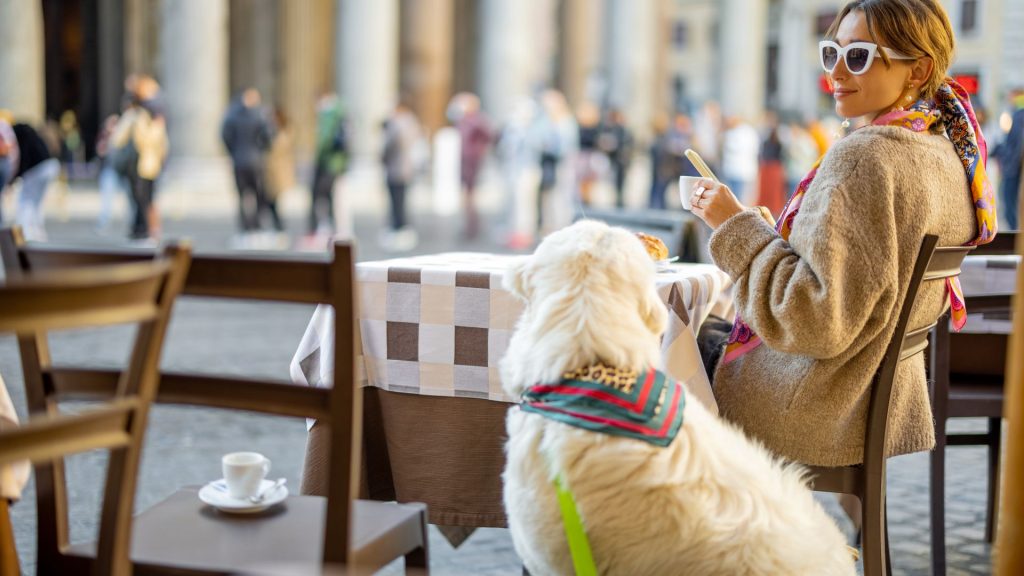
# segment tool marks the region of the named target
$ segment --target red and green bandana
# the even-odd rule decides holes
[[[565,373],[559,382],[551,384],[536,384],[525,390],[520,408],[569,425],[597,432],[640,440],[662,447],[668,446],[675,437],[682,425],[685,394],[683,386],[655,368],[640,372],[609,367],[599,363],[574,371]]]
[[[871,124],[878,126],[898,126],[917,132],[928,131],[941,120],[966,172],[969,192],[973,201],[978,225],[978,236],[965,245],[978,245],[990,242],[996,235],[996,212],[993,186],[986,172],[987,146],[966,91],[952,79],[947,78],[936,94],[934,101],[920,100],[906,110],[895,110],[879,117]],[[732,362],[761,344],[761,340],[737,314],[722,360],[723,364]],[[811,184],[821,162],[820,158],[800,183],[778,219],[776,229],[784,240],[788,240],[805,193]],[[951,316],[954,329],[958,332],[966,323],[966,310],[958,276],[946,280],[951,308]]]

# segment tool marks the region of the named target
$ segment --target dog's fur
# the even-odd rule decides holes
[[[642,441],[590,432],[513,408],[508,412],[507,466],[504,475],[504,499],[515,547],[531,575],[573,575],[572,563],[553,484],[556,473],[574,495],[600,574],[619,575],[693,574],[698,575],[853,575],[855,567],[842,534],[807,489],[801,467],[784,465],[734,427],[713,416],[691,396],[686,398],[683,427],[669,447],[661,448]],[[640,242],[626,230],[586,220],[548,236],[531,257],[513,267],[505,277],[506,288],[527,302],[500,368],[505,391],[517,398],[530,384],[558,382],[562,373],[600,361],[612,366],[637,369],[661,366],[659,338],[666,325],[666,310],[655,289],[654,267]]]

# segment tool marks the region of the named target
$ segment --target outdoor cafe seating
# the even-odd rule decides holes
[[[501,389],[497,368],[522,306],[501,288],[504,270],[515,257],[453,252],[356,264],[350,244],[336,243],[331,258],[194,255],[180,294],[187,296],[289,301],[318,304],[290,364],[292,383],[168,371],[160,372],[155,402],[207,406],[308,418],[309,434],[300,495],[289,495],[283,506],[246,518],[213,513],[197,497],[198,487],[185,487],[133,519],[131,558],[137,574],[262,572],[269,566],[348,566],[375,570],[403,556],[411,574],[428,569],[427,521],[434,524],[456,546],[477,528],[507,526],[501,495],[505,411],[512,400]],[[914,286],[958,273],[967,248],[936,248],[934,239],[927,239],[919,253],[912,289],[889,349],[891,353],[876,375],[864,465],[841,470],[812,469],[815,489],[862,496],[864,574],[890,574],[886,528],[884,446],[887,400],[897,362],[925,349],[933,325],[910,326]],[[707,315],[731,316],[730,279],[714,266],[688,263],[670,266],[658,274],[658,291],[671,315],[662,350],[668,373],[687,383],[701,402],[716,410],[696,346],[695,333]],[[36,465],[37,482],[50,483],[54,489],[39,491],[39,573],[83,572],[98,567],[106,542],[68,545],[61,467],[49,452]],[[0,232],[0,247],[8,278],[80,267],[151,261],[159,254],[151,250],[97,250],[26,244],[15,229]],[[110,399],[128,372],[49,364],[32,342],[21,342],[24,367],[45,385],[38,401],[49,405],[66,398]],[[941,334],[945,320],[938,319],[936,333]],[[282,532],[300,535],[281,541]]]
[[[189,404],[317,419],[330,427],[331,440],[327,458],[331,483],[326,496],[292,496],[264,513],[245,516],[213,513],[197,497],[198,487],[185,487],[132,520],[132,559],[139,574],[224,574],[254,569],[275,561],[307,566],[329,563],[345,565],[350,574],[356,569],[371,572],[403,556],[408,567],[427,569],[426,511],[424,505],[356,500],[360,455],[360,388],[342,385],[329,390],[295,386],[291,384],[202,374],[161,372],[155,402]],[[183,295],[330,304],[337,312],[335,328],[338,334],[354,335],[353,250],[349,244],[337,243],[332,258],[313,257],[302,260],[277,258],[194,256],[182,290]],[[95,543],[68,545],[66,509],[59,504],[67,494],[59,460],[38,463],[36,477],[52,478],[53,490],[38,490],[38,573],[87,573],[95,555]],[[152,250],[108,251],[38,246],[25,243],[17,229],[0,231],[0,248],[8,276],[115,262],[147,262],[155,256]],[[22,342],[24,369],[49,384],[41,401],[50,404],[64,398],[107,398],[117,390],[119,371],[67,366],[53,367],[41,361],[33,342]],[[354,375],[354,347],[351,335],[333,346],[334,373]]]

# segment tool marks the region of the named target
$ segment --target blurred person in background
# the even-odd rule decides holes
[[[97,231],[103,235],[109,231],[111,215],[115,198],[119,192],[130,188],[126,180],[113,165],[110,158],[111,144],[110,140],[117,126],[120,116],[116,114],[112,114],[105,119],[97,136],[96,151],[100,164],[100,169],[98,179],[98,188],[100,196],[100,205],[97,220]]]
[[[70,109],[64,111],[61,115],[59,122],[60,145],[61,151],[60,157],[68,179],[73,179],[78,177],[85,163],[85,150],[76,113]]]
[[[310,211],[308,223],[309,236],[306,241],[317,242],[316,237],[332,237],[336,230],[333,205],[333,191],[337,180],[347,167],[349,150],[348,134],[342,102],[335,93],[326,93],[317,102],[315,164],[311,194]]]
[[[722,140],[724,129],[721,108],[717,101],[709,100],[704,103],[695,115],[694,124],[694,131],[695,139],[699,146],[696,150],[715,174],[721,174]]]
[[[780,214],[787,197],[785,189],[786,176],[784,166],[786,151],[780,134],[779,119],[775,112],[769,111],[765,118],[765,134],[761,144],[759,159],[759,167],[758,204],[766,207],[774,215]]]
[[[585,102],[580,105],[576,115],[578,126],[578,142],[579,152],[577,156],[576,169],[579,199],[583,206],[590,206],[593,185],[605,171],[607,164],[607,158],[598,147],[601,129],[600,108],[592,102]]]
[[[598,141],[598,148],[606,155],[611,167],[615,192],[616,204],[618,208],[624,207],[624,188],[625,180],[632,157],[633,147],[633,137],[626,124],[624,115],[620,109],[611,107],[602,125]]]
[[[788,122],[782,134],[785,152],[784,159],[786,182],[786,200],[788,201],[800,182],[820,156],[818,146],[814,138],[808,130],[798,122]]]
[[[1011,96],[1011,105],[1013,109],[1011,117],[1011,127],[1004,140],[993,152],[999,164],[1002,174],[1002,180],[1000,186],[1000,199],[1002,206],[1000,213],[1005,219],[1009,229],[1015,230],[1019,229],[1019,192],[1022,182],[1022,163],[1024,163],[1024,91],[1015,91]]]
[[[13,116],[8,110],[0,109],[0,208],[2,208],[3,198],[3,193],[6,187],[13,179],[19,164],[19,150],[16,136],[13,130]],[[0,225],[3,221],[2,209],[0,210]]]
[[[260,215],[265,206],[266,199],[266,155],[271,145],[272,127],[265,111],[261,104],[262,100],[259,91],[254,88],[248,88],[230,105],[223,121],[221,132],[222,139],[231,157],[239,199],[239,226],[244,236],[261,230]]]
[[[761,146],[760,137],[756,129],[738,116],[730,116],[725,122],[726,129],[722,138],[722,165],[720,174],[723,182],[744,204],[751,205],[757,204],[755,185],[758,174],[760,150]]]
[[[286,192],[294,187],[296,182],[295,173],[294,139],[289,120],[283,109],[279,106],[274,108],[275,129],[267,159],[266,178],[267,176],[266,196],[264,206],[270,217],[275,230],[279,233],[279,240],[283,239],[280,235],[285,229],[279,214],[277,205],[278,201]]]
[[[495,146],[496,154],[500,162],[505,198],[505,228],[501,231],[500,240],[508,247],[514,250],[522,249],[530,246],[533,241],[532,227],[528,221],[528,202],[533,200],[533,195],[539,175],[535,147],[531,139],[531,127],[538,112],[538,104],[532,99],[524,98],[515,105],[507,123],[500,132]]]
[[[448,114],[459,133],[461,145],[460,166],[460,178],[464,193],[465,228],[462,235],[467,239],[475,239],[479,232],[479,216],[476,208],[474,195],[482,165],[487,152],[494,137],[490,122],[480,108],[480,100],[475,94],[464,92],[455,95],[448,109]]]
[[[17,205],[16,222],[22,229],[27,240],[43,241],[47,239],[45,228],[45,218],[42,207],[46,192],[60,174],[60,162],[53,154],[39,133],[27,123],[15,123],[12,128],[16,138],[19,152],[18,166],[13,178],[21,178],[21,187]]]
[[[539,236],[543,236],[546,232],[556,230],[571,223],[576,176],[575,171],[579,140],[578,126],[562,92],[549,88],[540,95],[542,113],[537,116],[531,139],[536,143],[541,174],[537,197],[537,228]]]
[[[411,108],[404,100],[400,100],[383,126],[384,138],[381,158],[384,168],[386,184],[390,201],[390,228],[381,235],[381,246],[389,250],[403,251],[413,249],[417,242],[416,231],[408,224],[406,201],[408,189],[416,173],[415,148],[421,136],[420,124]]]
[[[163,170],[169,147],[165,120],[160,99],[160,86],[152,77],[141,75],[125,85],[129,88],[129,106],[121,116],[111,136],[108,153],[119,172],[130,179],[134,212],[129,236],[132,240],[153,243],[160,237],[160,217],[154,201],[155,183]]]
[[[678,113],[674,115],[672,125],[662,134],[656,138],[651,150],[652,168],[652,185],[649,201],[649,208],[653,209],[662,210],[666,208],[666,192],[680,175],[700,175],[685,156],[685,150],[695,147],[693,128],[691,118],[685,114]]]

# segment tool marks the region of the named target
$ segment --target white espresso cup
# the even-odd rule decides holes
[[[692,210],[692,199],[695,188],[703,178],[702,176],[680,176],[678,188],[680,199],[683,207],[687,210]]]
[[[227,454],[222,457],[222,470],[229,494],[232,498],[243,499],[254,496],[258,493],[261,483],[268,473],[272,462],[261,454],[254,452],[235,452]]]

